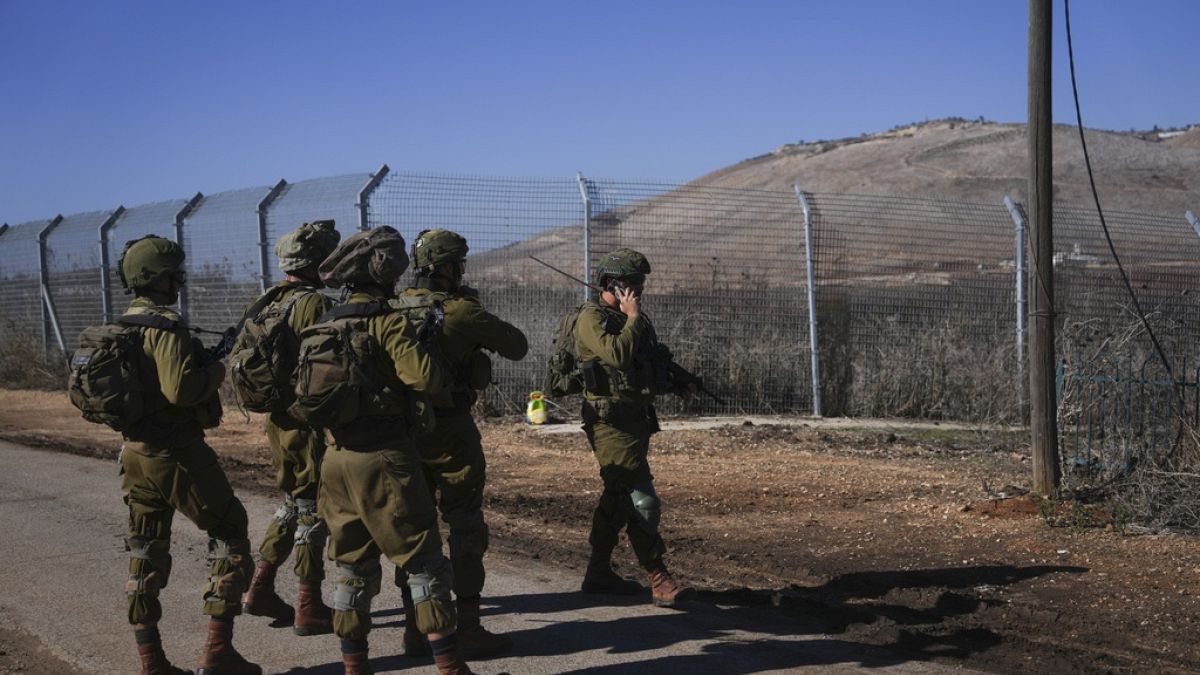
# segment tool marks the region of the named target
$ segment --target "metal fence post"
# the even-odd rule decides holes
[[[111,284],[111,259],[109,247],[109,231],[125,212],[125,206],[119,206],[113,212],[98,228],[99,235],[101,283],[100,287],[102,306],[102,313],[103,321],[107,323],[113,321],[113,302]]]
[[[184,228],[186,219],[198,206],[204,197],[201,192],[197,192],[183,207],[176,215],[174,221],[174,226],[176,243],[183,249],[186,257],[187,251],[184,242]],[[179,290],[179,308],[181,317],[186,321],[188,314],[188,296],[187,287],[185,283]]]
[[[1016,318],[1016,353],[1018,372],[1024,372],[1024,344],[1026,332],[1026,276],[1025,251],[1026,221],[1024,212],[1022,207],[1007,196],[1003,200],[1015,225],[1015,255],[1014,262],[1015,270]]]
[[[63,221],[64,217],[60,214],[53,219],[38,233],[38,255],[39,271],[43,310],[43,344],[45,352],[49,353],[49,330],[52,329],[61,351],[65,358],[67,353],[61,327],[50,291],[46,241],[49,234]]]
[[[390,171],[389,167],[385,162],[376,172],[371,175],[369,180],[359,192],[356,205],[359,211],[359,221],[358,230],[365,231],[369,229],[368,216],[369,199],[371,194],[378,186]]]
[[[1185,217],[1192,226],[1199,237],[1200,235],[1200,221],[1197,217],[1190,209],[1185,212]]]
[[[257,209],[259,257],[260,267],[260,291],[265,292],[270,285],[269,243],[267,239],[267,215],[270,206],[278,197],[287,184],[287,180],[281,179],[260,202]]]
[[[803,211],[806,269],[806,290],[809,320],[809,333],[810,343],[813,416],[822,417],[821,376],[817,308],[816,304],[812,212],[807,194],[802,190],[798,184],[794,184],[794,191]]]
[[[577,177],[583,208],[583,279],[590,283],[592,270],[591,257],[591,229],[592,203],[590,195],[590,182],[583,176],[582,172],[578,172]],[[583,292],[584,301],[591,300],[593,292],[590,287],[584,287]]]

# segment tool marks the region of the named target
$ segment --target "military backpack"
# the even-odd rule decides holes
[[[239,327],[238,335],[230,354],[230,380],[238,404],[248,410],[261,413],[284,412],[295,400],[294,373],[297,363],[297,355],[294,351],[299,339],[293,334],[289,321],[293,309],[299,300],[316,291],[310,287],[277,286],[266,293],[248,309]],[[274,302],[288,288],[296,288],[296,292],[284,302]]]
[[[560,319],[555,334],[547,367],[546,379],[543,390],[551,396],[560,397],[582,393],[584,389],[578,354],[576,350],[575,327],[584,304],[580,304],[571,310]]]
[[[80,345],[71,358],[68,385],[68,395],[72,404],[81,411],[83,418],[91,422],[104,424],[119,432],[126,431],[146,415],[147,391],[139,369],[142,335],[139,326],[171,331],[176,329],[178,322],[162,316],[151,314],[133,314],[123,316],[115,322],[88,327],[80,334]]]

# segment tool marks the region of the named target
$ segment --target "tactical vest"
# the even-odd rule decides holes
[[[645,330],[637,346],[631,364],[626,368],[615,368],[597,358],[579,364],[583,389],[594,396],[607,397],[623,394],[644,395],[658,395],[668,393],[672,390],[670,379],[671,351],[664,345],[660,344],[652,324],[647,319]],[[614,335],[620,334],[623,326],[621,319],[624,315],[617,316],[613,311],[601,307],[605,332]]]
[[[403,417],[408,428],[418,431],[432,425],[431,410],[427,397],[404,385],[393,372],[383,372],[378,364],[390,361],[383,348],[369,332],[370,319],[393,311],[386,301],[344,304],[327,312],[314,324],[300,333],[301,343],[296,373],[295,400],[287,411],[292,417],[310,426],[329,429],[337,436],[336,431],[365,418],[378,417]]]
[[[229,357],[231,385],[239,405],[253,412],[269,413],[286,411],[295,399],[294,380],[299,339],[292,330],[290,323],[291,313],[298,302],[317,291],[311,286],[278,286],[269,290],[248,309],[239,326],[238,336]],[[275,302],[285,292],[294,289],[294,293],[283,302]]]

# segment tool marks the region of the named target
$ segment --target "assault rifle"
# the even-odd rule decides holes
[[[215,335],[220,335],[221,337],[217,344],[207,349],[207,353],[210,361],[219,361],[225,359],[231,351],[238,333],[238,327],[234,326],[230,326],[223,331],[217,331],[194,327],[189,327],[189,330],[195,333]]]
[[[704,386],[702,377],[691,372],[678,364],[668,350],[663,347],[656,345],[661,348],[668,357],[668,380],[679,389],[686,390],[692,388],[708,396],[723,407],[727,403],[720,397]],[[572,275],[530,254],[529,258],[569,279],[600,293],[605,290]]]

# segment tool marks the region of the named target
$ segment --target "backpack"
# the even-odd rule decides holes
[[[230,353],[230,381],[238,404],[248,410],[261,413],[284,412],[295,398],[293,377],[297,356],[290,347],[291,330],[289,319],[295,304],[309,294],[304,286],[284,303],[273,302],[289,287],[276,287],[267,292],[248,309],[238,329],[238,334]]]
[[[91,422],[104,424],[119,432],[126,431],[146,415],[146,390],[139,368],[142,336],[136,327],[147,327],[170,331],[177,327],[178,322],[158,315],[148,314],[125,315],[115,322],[88,327],[80,334],[80,347],[72,354],[68,384],[68,396],[72,404],[81,411],[83,418]]]
[[[391,309],[399,311],[404,314],[409,322],[414,325],[419,340],[424,342],[440,330],[445,317],[444,302],[449,298],[448,294],[441,292],[436,292],[419,296],[402,295],[389,300],[388,305]]]
[[[560,397],[583,393],[584,387],[575,340],[575,326],[584,303],[572,309],[560,319],[555,334],[547,367],[546,377],[543,391],[548,392],[550,396]]]

